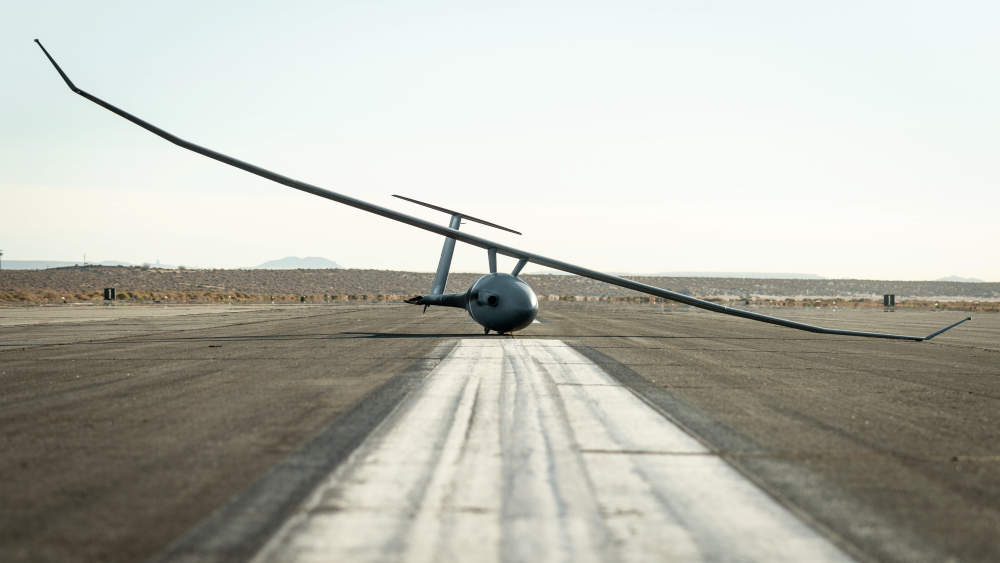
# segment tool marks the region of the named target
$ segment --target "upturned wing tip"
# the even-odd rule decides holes
[[[47,58],[48,58],[59,74],[64,80],[68,87],[75,93],[80,94],[81,92],[72,82],[41,43],[37,38],[34,40],[40,47]]]
[[[973,320],[971,316],[968,317],[939,330],[923,338],[921,341],[926,341],[931,339],[967,321]]]

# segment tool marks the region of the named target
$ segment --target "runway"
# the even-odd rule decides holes
[[[984,315],[932,343],[896,343],[816,336],[700,313],[665,313],[657,309],[545,304],[542,321],[514,338],[486,336],[451,310],[414,314],[412,307],[284,307],[236,315],[220,309],[193,316],[190,331],[179,316],[145,319],[142,329],[122,339],[118,320],[32,325],[34,343],[0,352],[4,375],[0,405],[4,479],[0,487],[0,559],[9,561],[140,561],[152,556],[161,561],[455,560],[746,561],[764,560],[991,561],[1000,553],[1000,399],[997,364],[1000,323]],[[943,325],[944,315],[856,314],[823,320],[849,328],[888,330]],[[0,328],[7,343],[20,327]]]
[[[341,561],[814,561],[848,561],[836,548],[703,446],[571,348],[557,340],[464,340],[430,373],[425,384],[313,493],[301,512],[284,527],[254,561],[258,563]]]

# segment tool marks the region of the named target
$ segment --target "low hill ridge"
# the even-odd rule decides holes
[[[294,256],[268,261],[252,269],[340,269],[343,267],[335,262],[322,257],[311,257],[301,258]]]

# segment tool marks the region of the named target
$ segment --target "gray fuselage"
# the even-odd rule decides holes
[[[536,295],[527,283],[515,276],[504,273],[491,273],[480,278],[473,283],[465,294],[467,311],[474,320],[485,328],[497,332],[511,332],[521,330],[529,326],[535,320],[538,310],[538,300]]]

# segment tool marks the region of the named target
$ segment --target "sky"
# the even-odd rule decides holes
[[[38,37],[78,87],[187,140],[320,187],[446,224],[448,216],[391,197],[394,193],[450,208],[520,231],[523,237],[471,223],[461,226],[473,234],[584,267],[613,272],[729,271],[811,273],[833,278],[921,280],[955,275],[999,282],[1000,120],[1000,4],[993,2],[390,2],[24,2],[4,5],[0,24],[0,247],[6,260],[108,260],[222,268],[251,266],[286,256],[322,256],[352,268],[434,271],[440,251],[441,237],[287,188],[176,147],[69,91],[33,41]],[[452,271],[487,272],[486,252],[459,243]],[[513,268],[514,260],[500,257],[500,269]]]

